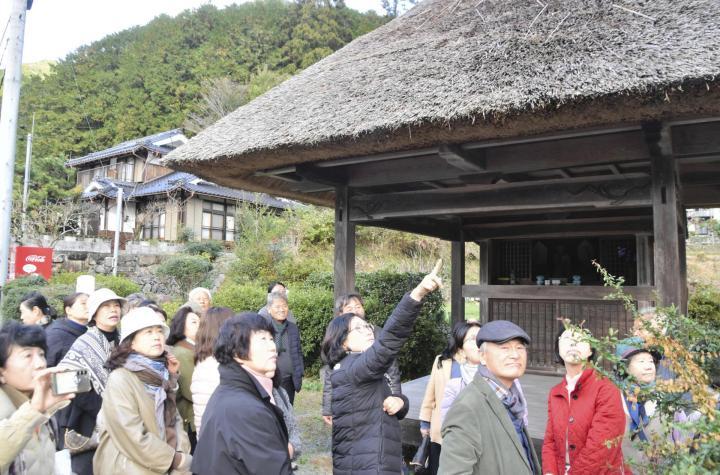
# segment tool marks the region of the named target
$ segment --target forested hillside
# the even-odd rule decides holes
[[[26,137],[35,113],[34,157],[30,205],[64,195],[75,185],[72,172],[62,167],[67,156],[79,156],[128,139],[182,126],[192,114],[202,113],[202,95],[220,79],[248,85],[242,102],[251,99],[291,75],[338,49],[353,39],[383,24],[388,19],[373,13],[363,14],[326,0],[305,0],[294,2],[279,0],[260,0],[219,10],[209,5],[171,17],[161,16],[144,26],[122,31],[80,48],[52,66],[48,73],[24,76],[19,122],[15,195],[20,196]]]

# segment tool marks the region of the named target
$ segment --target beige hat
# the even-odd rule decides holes
[[[169,328],[161,316],[149,307],[138,307],[129,311],[122,319],[120,325],[120,340],[121,344],[127,338],[136,332],[143,329],[156,326],[161,326],[166,340],[169,335]]]
[[[91,293],[87,301],[88,313],[91,321],[93,319],[99,307],[104,303],[109,301],[116,300],[123,306],[127,300],[118,296],[111,290],[107,288],[101,288]]]

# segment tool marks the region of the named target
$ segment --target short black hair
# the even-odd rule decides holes
[[[356,315],[351,313],[347,313],[337,316],[332,319],[327,328],[321,347],[321,358],[331,369],[348,354],[343,345],[349,333],[350,322]]]
[[[0,367],[4,368],[10,355],[13,346],[28,347],[36,347],[41,349],[47,354],[47,345],[44,330],[39,325],[26,325],[13,321],[9,321],[4,324],[0,330]]]
[[[341,315],[344,307],[352,300],[357,300],[364,308],[364,302],[360,294],[355,292],[342,295],[337,298],[334,305],[335,316]]]
[[[559,351],[559,340],[562,335],[566,330],[563,325],[559,331],[556,335],[554,342],[554,346],[555,362],[562,365],[564,364],[564,360],[561,357]],[[587,360],[587,361],[591,362],[595,361],[596,356],[596,352],[595,347],[590,346],[591,351],[590,355]]]
[[[66,312],[65,308],[71,307],[74,305],[79,297],[84,296],[88,297],[88,293],[79,292],[75,292],[77,293],[70,294],[63,298],[63,311]]]
[[[254,312],[244,312],[228,319],[222,325],[215,343],[213,354],[220,365],[227,365],[233,362],[235,357],[245,360],[249,358],[251,337],[255,333],[262,331],[266,331],[275,337],[275,329],[271,322],[267,319]]]
[[[283,283],[279,281],[272,281],[274,282],[270,282],[267,288],[267,292],[268,294],[272,292],[272,290],[276,285],[280,285],[285,288],[287,288],[287,286]]]
[[[46,298],[40,293],[36,291],[33,291],[23,296],[21,301],[21,305],[24,305],[31,310],[35,307],[38,307],[44,315],[49,317],[53,320],[57,315],[55,309],[51,307],[48,303]]]
[[[180,307],[173,317],[169,327],[169,335],[166,341],[166,345],[174,345],[178,342],[185,339],[186,337],[184,333],[187,314],[194,313],[191,307],[185,305]]]
[[[468,320],[464,321],[458,322],[453,326],[451,333],[448,338],[448,342],[446,347],[441,354],[437,364],[438,368],[442,368],[442,360],[453,358],[457,351],[462,348],[466,336],[470,329],[474,327],[481,328],[482,324],[478,321],[474,320]]]

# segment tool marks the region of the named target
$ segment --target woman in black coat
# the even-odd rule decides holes
[[[276,371],[278,355],[274,339],[274,328],[269,321],[257,314],[249,312],[232,317],[222,324],[214,349],[214,355],[219,364],[220,383],[208,402],[203,418],[197,446],[193,457],[192,472],[197,475],[228,475],[232,474],[251,475],[258,474],[291,475],[291,460],[293,449],[289,442],[288,432],[281,408],[276,405],[272,390],[277,381],[272,381]]]
[[[322,357],[331,369],[333,430],[332,445],[334,475],[351,474],[355,475],[386,474],[398,475],[401,471],[402,457],[401,430],[399,420],[408,412],[408,400],[404,395],[393,396],[385,376],[390,366],[411,333],[414,322],[420,312],[422,299],[442,285],[438,275],[440,264],[439,260],[434,270],[411,292],[405,295],[386,323],[379,338],[375,340],[372,326],[353,314],[345,314],[334,318],[328,327],[322,346]]]

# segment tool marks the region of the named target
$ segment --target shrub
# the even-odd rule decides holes
[[[20,316],[19,306],[22,300],[23,296],[32,291],[38,291],[44,294],[48,283],[42,276],[28,276],[18,278],[8,282],[3,288],[2,311],[3,320],[11,320],[9,319],[19,320]]]
[[[219,257],[223,250],[223,246],[220,242],[214,241],[204,241],[202,242],[193,242],[186,245],[184,249],[184,252],[190,255],[197,255],[205,257],[212,262],[218,257]]]
[[[96,288],[108,288],[112,290],[121,297],[124,297],[133,293],[140,292],[140,286],[129,278],[121,276],[96,275]]]
[[[117,276],[98,274],[94,276],[96,280],[95,285],[96,288],[108,288],[112,290],[120,296],[124,297],[133,293],[140,292],[140,286],[129,278],[124,276]],[[62,272],[53,276],[50,281],[50,285],[71,286],[73,293],[78,276],[85,274],[81,272]]]
[[[266,289],[262,285],[242,284],[224,283],[213,297],[213,306],[222,306],[230,308],[238,313],[246,310],[253,311],[257,311],[266,304]]]
[[[212,269],[212,265],[209,260],[204,257],[198,256],[178,255],[169,258],[160,265],[157,270],[157,274],[175,281],[183,292],[187,292],[204,281]]]
[[[709,285],[704,284],[698,286],[688,302],[688,316],[701,323],[710,325],[720,330],[720,292],[716,289]]]
[[[306,371],[310,375],[317,375],[322,364],[320,357],[320,347],[327,327],[333,316],[333,306],[334,300],[332,291],[320,288],[301,287],[297,289],[293,288],[289,294],[289,306],[295,317],[301,333],[302,347]]]
[[[194,240],[194,232],[191,228],[185,227],[184,227],[179,230],[178,235],[178,242],[182,243],[186,243]]]

